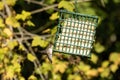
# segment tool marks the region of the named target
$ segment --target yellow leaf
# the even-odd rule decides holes
[[[28,27],[29,26],[35,26],[35,24],[29,20],[27,22]]]
[[[65,62],[60,62],[60,64],[56,64],[54,68],[54,72],[58,72],[59,70],[60,73],[64,73],[67,67],[67,63]]]
[[[31,13],[23,10],[22,13],[22,20],[25,21],[26,19],[30,19],[31,15]]]
[[[0,10],[3,10],[4,6],[3,2],[0,2]]]
[[[8,37],[12,37],[13,35],[13,34],[9,28],[4,28],[3,32],[6,34],[7,34]]]
[[[45,48],[48,44],[48,42],[44,40],[40,37],[39,36],[35,36],[33,39],[32,44],[32,46],[39,46]]]
[[[92,62],[96,64],[98,60],[98,56],[92,53],[91,60]]]
[[[16,0],[6,0],[6,3],[9,5],[14,6],[16,2]]]
[[[0,17],[0,27],[5,27],[5,24],[4,24],[2,19]]]
[[[103,62],[102,63],[102,67],[105,68],[109,66],[110,62],[109,61],[105,61]]]
[[[100,73],[102,73],[104,70],[104,68],[102,67],[100,67],[96,70]]]
[[[87,71],[86,74],[87,75],[93,77],[98,76],[98,71],[95,69],[91,69]]]
[[[24,51],[25,50],[24,46],[20,44],[19,47],[19,49]]]
[[[37,78],[33,75],[32,75],[27,79],[30,80],[37,80]]]
[[[14,41],[10,41],[8,44],[8,46],[10,49],[14,49],[18,44],[16,40],[12,40]]]
[[[6,71],[6,76],[5,77],[9,79],[10,77],[12,79],[14,77],[14,73],[13,66],[11,65],[6,68],[7,73]]]
[[[31,13],[24,10],[23,10],[21,14],[17,14],[15,18],[18,20],[21,20],[25,21],[26,19],[30,19],[31,17]]]
[[[74,75],[70,74],[67,79],[68,80],[82,80],[81,76],[79,75],[74,74],[76,75]]]
[[[20,80],[25,80],[25,78],[20,76],[19,79]]]
[[[20,23],[13,17],[8,17],[5,22],[6,22],[7,25],[10,25],[14,27],[14,28],[19,27],[20,27]]]
[[[31,61],[32,63],[36,58],[36,57],[29,53],[27,55],[27,59]]]
[[[117,64],[114,64],[110,65],[110,70],[114,73],[117,71],[118,67],[118,65]]]
[[[97,42],[94,46],[96,52],[98,53],[102,53],[105,49],[105,47],[98,42],[98,44]]]
[[[20,73],[21,69],[21,68],[20,64],[16,62],[17,63],[12,64],[14,65],[13,69],[14,67],[14,72]]]
[[[86,65],[85,63],[81,62],[80,62],[79,66],[78,66],[80,70],[85,71],[85,72],[89,70],[91,67],[90,65]]]
[[[50,17],[50,20],[55,20],[59,18],[58,12],[53,13]]]
[[[71,3],[70,3],[67,1],[62,0],[58,5],[58,8],[62,8],[62,7],[70,11],[73,11],[74,9],[74,5]]]
[[[57,31],[57,27],[56,25],[53,29],[52,27],[51,33],[52,35],[56,33]]]
[[[110,54],[109,59],[111,61],[117,64],[120,63],[120,54],[116,52],[114,52]]]
[[[110,73],[110,69],[109,68],[105,68],[104,71],[99,75],[103,78],[108,77]]]
[[[47,29],[41,32],[44,33],[48,33],[52,30],[48,28],[49,29]]]

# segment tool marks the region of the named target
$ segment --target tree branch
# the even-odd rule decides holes
[[[37,4],[44,6],[45,6],[47,7],[43,7],[43,8],[32,11],[31,10],[31,14],[34,14],[39,13],[46,10],[57,7],[59,5],[57,4],[50,5],[42,4],[42,2],[35,1],[31,0],[33,1],[29,1],[29,2]],[[91,0],[79,0],[76,2],[80,3],[78,2],[84,2],[93,1]],[[70,1],[70,3],[74,3],[74,1]],[[27,1],[29,0],[24,0]]]

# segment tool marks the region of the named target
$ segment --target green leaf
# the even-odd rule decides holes
[[[58,8],[64,8],[68,10],[69,11],[73,11],[74,7],[75,6],[67,1],[63,1],[65,0],[61,1],[58,5]]]
[[[33,39],[32,44],[32,46],[39,46],[45,48],[48,44],[48,42],[44,40],[40,37],[39,36],[35,36]]]
[[[120,0],[112,0],[116,3],[120,3]]]
[[[98,42],[94,45],[94,47],[96,52],[98,53],[102,53],[105,49],[105,47]]]
[[[27,59],[31,61],[32,63],[36,58],[36,57],[29,53],[27,55]]]

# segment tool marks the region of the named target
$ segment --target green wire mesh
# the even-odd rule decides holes
[[[92,48],[93,44],[93,43],[95,40],[95,32],[97,31],[95,31],[97,24],[98,18],[95,16],[91,16],[77,13],[65,11],[66,10],[61,10],[60,12],[59,23],[57,29],[55,40],[53,51],[56,52],[66,53],[71,54],[80,55],[90,57],[90,52]]]

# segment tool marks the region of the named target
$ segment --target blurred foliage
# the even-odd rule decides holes
[[[78,12],[84,14],[96,15],[99,17],[99,21],[98,26],[96,30],[96,41],[92,50],[91,55],[92,53],[91,58],[88,58],[79,56],[71,55],[56,53],[53,54],[53,62],[51,65],[50,63],[46,56],[46,55],[39,53],[39,51],[44,49],[48,46],[49,42],[54,42],[54,33],[55,35],[57,29],[56,27],[58,23],[57,21],[59,17],[59,14],[58,9],[65,9],[69,11],[74,11],[75,7],[73,3],[70,2],[74,0],[36,0],[37,2],[38,4],[35,3],[30,0],[3,0],[1,1],[0,2],[0,80],[17,80],[15,79],[22,80],[120,80],[120,41],[120,26],[119,28],[120,22],[120,0],[89,0],[91,1],[78,0],[78,4],[76,4]],[[57,4],[57,6],[37,13],[32,13],[37,9],[42,9],[42,8],[51,6]],[[39,5],[38,6],[39,3],[38,2],[43,3]]]

